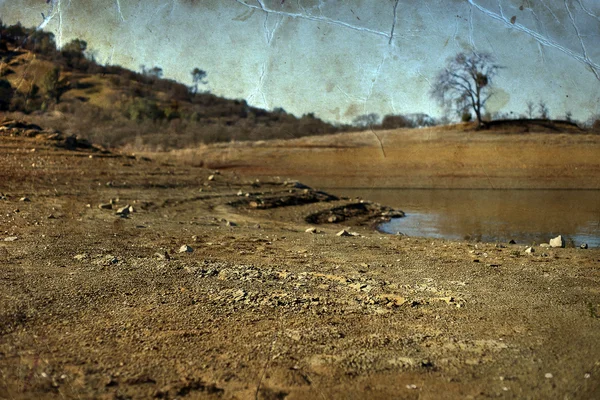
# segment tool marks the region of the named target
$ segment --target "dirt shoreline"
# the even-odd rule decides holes
[[[172,158],[192,164],[224,169],[247,176],[282,176],[302,179],[311,185],[330,188],[343,187],[474,189],[600,189],[600,164],[597,156],[600,152],[600,135],[547,133],[512,134],[507,132],[464,131],[435,127],[433,128],[351,133],[295,139],[249,143],[245,142],[207,146],[196,149],[174,151],[161,155],[166,159]]]
[[[215,171],[180,162],[103,153],[91,147],[67,150],[46,139],[0,136],[0,222],[0,399],[48,398],[357,399],[556,398],[588,399],[600,397],[600,250],[535,248],[534,254],[525,254],[525,246],[414,238],[379,234],[359,217],[322,223],[357,201],[324,197],[285,178],[286,167],[276,174],[283,178],[251,179],[235,170]],[[351,236],[336,236],[344,228]],[[252,207],[251,202],[274,205]]]

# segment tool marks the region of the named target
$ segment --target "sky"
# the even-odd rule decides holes
[[[592,0],[169,0],[0,0],[0,15],[5,24],[20,23],[53,32],[60,46],[77,37],[87,41],[89,51],[100,63],[120,65],[138,71],[141,65],[162,67],[164,76],[191,85],[191,72],[196,66],[208,72],[206,89],[220,96],[247,100],[250,105],[268,109],[279,107],[297,115],[312,113],[328,121],[346,123],[361,114],[376,113],[381,116],[391,114],[426,113],[439,118],[444,110],[428,96],[431,84],[449,57],[463,51],[491,52],[503,68],[495,80],[496,91],[487,104],[487,112],[525,113],[527,101],[546,101],[552,118],[563,118],[568,110],[582,122],[600,111],[600,1]]]

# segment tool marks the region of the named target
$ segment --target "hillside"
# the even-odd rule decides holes
[[[84,56],[87,43],[76,40],[64,46],[61,51],[56,50],[52,34],[15,26],[1,27],[0,58],[0,110],[13,112],[12,118],[21,119],[25,113],[28,121],[69,134],[76,134],[94,142],[109,146],[132,146],[149,149],[163,149],[189,147],[204,143],[281,138],[292,138],[338,132],[341,128],[324,122],[310,114],[298,118],[279,108],[272,112],[249,106],[245,100],[226,99],[171,80],[160,78],[162,72],[158,66],[139,73],[116,66],[102,66]]]

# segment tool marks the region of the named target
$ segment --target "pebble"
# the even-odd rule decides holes
[[[227,221],[226,224],[226,226],[230,227],[234,227],[238,225],[236,223],[231,221]]]
[[[9,242],[15,241],[19,238],[16,236],[12,236],[10,237],[6,237],[4,240],[4,241]]]
[[[530,254],[534,253],[536,251],[532,248],[534,247],[528,247],[525,251],[525,253]]]
[[[157,259],[162,260],[166,260],[166,261],[170,260],[170,256],[169,255],[166,251],[162,253],[158,252],[154,254]],[[181,248],[180,251],[181,253]]]
[[[588,249],[588,244],[586,243],[584,243],[580,245],[580,249]]]
[[[112,204],[108,203],[101,203],[103,204],[99,204],[98,208],[103,209],[112,209]]]
[[[553,374],[551,373],[546,373],[545,376],[546,379],[550,379],[553,378]]]
[[[23,197],[19,199],[19,201],[24,202],[30,202],[31,200],[27,197]]]
[[[190,253],[194,251],[190,246],[186,245],[182,245],[179,250],[179,253]]]
[[[313,227],[310,227],[305,230],[306,233],[313,233],[313,234],[317,233],[317,229]]]
[[[208,180],[209,181],[214,181],[215,177],[215,175],[211,175],[207,178]]]
[[[347,236],[351,236],[351,234],[345,230],[342,230],[337,233],[336,232],[336,236],[341,236],[339,237]]]
[[[126,216],[133,212],[134,211],[133,207],[128,204],[123,207],[119,208],[116,213],[117,215]]]

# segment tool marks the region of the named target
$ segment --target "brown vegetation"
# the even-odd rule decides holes
[[[204,82],[205,73],[197,68],[193,71],[194,84],[192,88],[168,79],[161,79],[162,71],[158,66],[138,73],[116,66],[102,66],[84,56],[87,45],[84,41],[74,40],[58,51],[51,33],[32,30],[17,26],[0,27],[4,47],[0,49],[0,96],[0,106],[14,113],[11,117],[20,118],[26,113],[30,121],[70,134],[76,134],[109,146],[126,146],[139,149],[165,149],[195,146],[204,143],[281,138],[292,138],[338,132],[341,128],[324,122],[310,114],[297,118],[280,108],[272,112],[250,106],[243,100],[224,99],[209,93],[198,93],[197,85]]]

